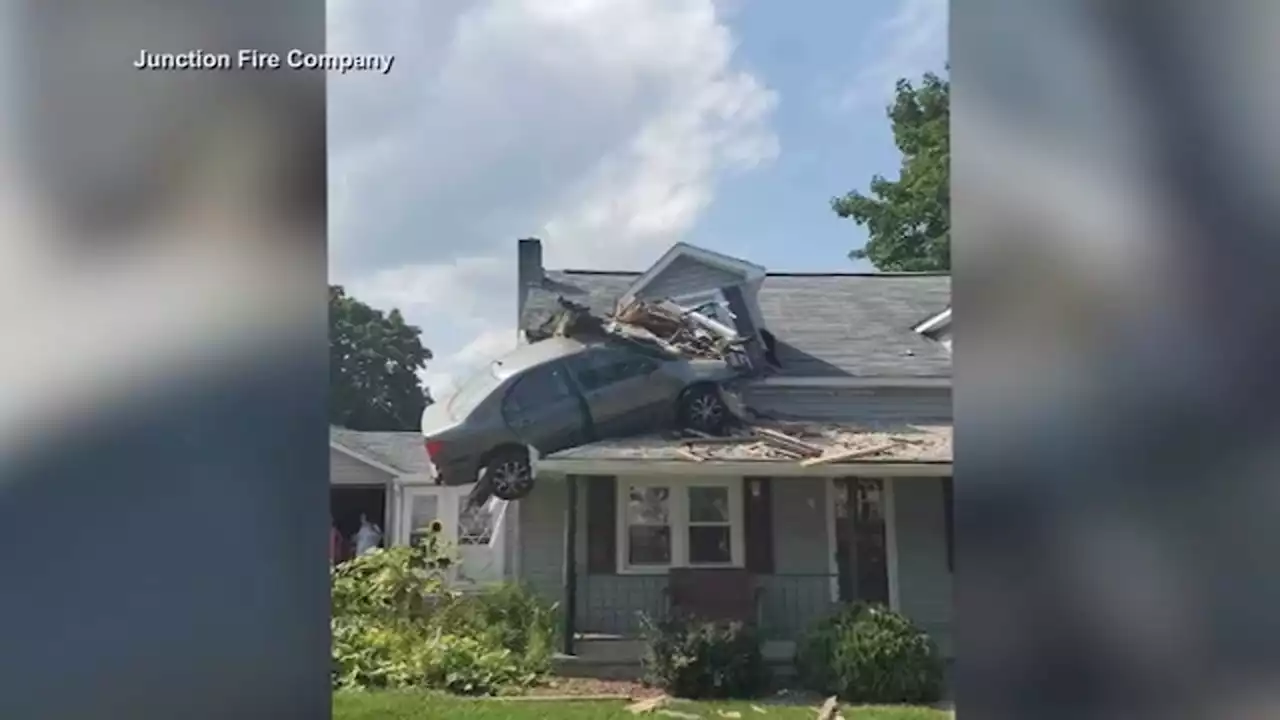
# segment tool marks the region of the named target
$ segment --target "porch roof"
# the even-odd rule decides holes
[[[759,436],[711,439],[650,435],[598,442],[561,451],[539,460],[539,467],[555,471],[587,471],[594,467],[642,464],[653,469],[686,466],[685,470],[718,468],[753,469],[763,474],[812,475],[837,475],[869,466],[888,468],[894,466],[949,466],[952,460],[952,427],[948,425],[843,426],[839,425],[794,424],[784,430],[768,428],[774,432],[822,449],[821,454],[813,458],[784,448],[788,444]]]
[[[407,475],[429,471],[429,465],[423,446],[423,438],[420,432],[382,431],[359,431],[330,426],[330,443],[361,459],[371,460],[398,474]]]

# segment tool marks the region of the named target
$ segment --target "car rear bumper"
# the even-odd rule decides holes
[[[470,463],[456,463],[440,467],[432,465],[434,484],[446,486],[454,486],[467,485],[475,482],[478,469]]]

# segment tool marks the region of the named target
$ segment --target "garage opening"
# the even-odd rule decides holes
[[[336,556],[338,563],[355,556],[355,538],[363,517],[376,526],[382,535],[381,548],[388,545],[387,534],[386,511],[387,489],[383,486],[335,486],[330,488],[330,501],[332,521],[340,537],[340,544]]]

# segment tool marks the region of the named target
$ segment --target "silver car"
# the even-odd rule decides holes
[[[714,434],[722,432],[731,416],[717,383],[737,374],[725,362],[679,359],[640,343],[612,340],[589,342],[561,337],[554,337],[521,347],[496,361],[465,383],[450,399],[426,407],[422,420],[422,433],[437,483],[449,485],[477,484],[471,502],[483,502],[491,494],[506,501],[524,498],[534,487],[529,447],[544,455],[591,442],[681,427]]]

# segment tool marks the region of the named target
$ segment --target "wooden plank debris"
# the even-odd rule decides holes
[[[897,447],[897,440],[866,448],[860,448],[831,453],[801,461],[800,466],[807,467],[845,461],[878,454]]]
[[[682,457],[693,462],[702,463],[707,459],[685,448],[677,448],[676,453]]]
[[[756,426],[752,428],[755,433],[779,442],[803,449],[807,451],[818,453],[824,452],[826,448],[803,440],[799,438],[766,427]]]

